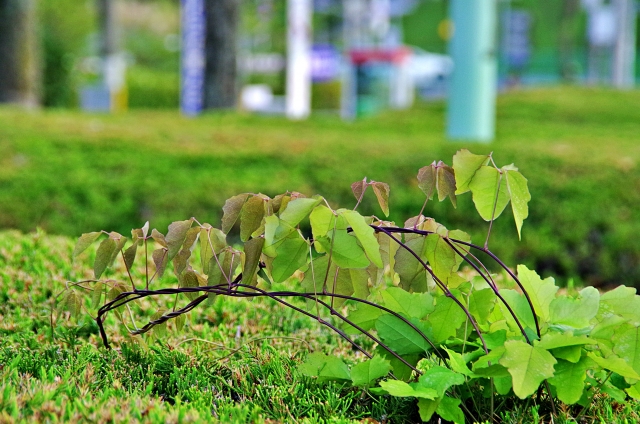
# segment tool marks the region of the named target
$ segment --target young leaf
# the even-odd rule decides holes
[[[72,255],[72,259],[74,259],[88,248],[91,244],[97,240],[102,233],[100,232],[91,232],[89,233],[85,233],[81,235],[76,244],[73,251]]]
[[[389,394],[396,397],[412,397],[428,399],[435,399],[437,396],[437,392],[432,389],[423,387],[416,383],[408,383],[397,380],[389,380],[380,382],[380,387]]]
[[[443,348],[447,353],[449,357],[449,367],[454,371],[459,374],[474,378],[478,376],[470,370],[467,365],[466,361],[463,356],[459,353],[444,347]]]
[[[444,396],[438,404],[436,412],[442,419],[453,422],[456,424],[465,424],[465,416],[460,406],[460,399]]]
[[[521,239],[521,229],[523,222],[528,216],[528,203],[531,199],[531,197],[527,185],[527,179],[518,172],[516,171],[506,170],[503,168],[505,178],[511,201],[512,209],[519,237]]]
[[[250,194],[244,193],[245,194],[240,194],[227,199],[223,207],[222,227],[222,231],[227,235],[237,220],[239,216],[243,206]]]
[[[389,361],[377,355],[371,359],[360,363],[351,368],[351,378],[354,386],[366,386],[375,380],[388,374],[391,370],[391,365]]]
[[[431,165],[423,167],[419,169],[417,178],[418,180],[418,186],[423,192],[426,195],[427,199],[431,199],[436,190],[437,176],[436,165],[437,167],[435,160]]]
[[[174,318],[174,322],[176,327],[176,330],[179,332],[183,329],[186,322],[186,316],[185,314],[181,314]]]
[[[153,240],[161,246],[166,248],[167,247],[167,243],[165,237],[162,233],[158,232],[155,228],[152,231],[151,236]]]
[[[458,305],[455,301],[448,297],[442,296],[437,298],[435,309],[429,316],[429,322],[431,323],[433,334],[433,338],[436,343],[441,343],[451,337],[455,336],[457,330],[465,321],[467,317],[463,310]]]
[[[168,252],[168,260],[172,260],[181,249],[183,244],[185,241],[188,232],[193,222],[190,218],[189,220],[180,221],[176,221],[170,224],[168,228],[168,232],[165,239],[167,244]]]
[[[260,257],[265,240],[263,237],[252,239],[244,243],[245,262],[244,264],[242,276],[242,284],[251,285],[258,266],[259,265]]]
[[[495,305],[497,297],[491,288],[486,288],[479,290],[472,290],[469,296],[469,311],[479,324],[483,324],[487,322],[489,316]]]
[[[103,283],[99,281],[95,283],[93,288],[91,292],[91,302],[92,306],[96,308],[100,307],[101,303],[100,304],[101,300],[104,290],[104,283]]]
[[[294,272],[302,267],[306,264],[309,253],[309,246],[305,240],[297,233],[293,233],[290,237],[286,238],[278,247],[276,250],[277,255],[273,261],[271,273],[274,282],[281,283],[290,277]]]
[[[264,200],[262,196],[256,195],[249,198],[244,204],[241,210],[240,219],[240,237],[243,242],[247,241],[251,236],[251,234],[259,228],[262,222],[264,215]]]
[[[195,288],[200,286],[198,278],[196,273],[192,270],[187,270],[181,277],[179,287],[184,288]],[[197,292],[184,292],[187,298],[192,301],[196,299],[200,294]]]
[[[168,260],[168,249],[164,248],[160,248],[154,250],[152,254],[152,258],[156,269],[156,274],[157,278],[161,278],[163,276]]]
[[[570,333],[560,333],[549,331],[541,337],[540,341],[536,341],[533,343],[537,346],[548,350],[571,346],[581,346],[597,343],[592,339],[585,336],[575,336]]]
[[[365,191],[368,186],[367,184],[366,177],[362,180],[360,180],[355,182],[351,184],[351,188],[354,195],[357,201],[359,202],[362,198]]]
[[[101,242],[96,253],[96,256],[94,264],[94,271],[95,279],[99,279],[102,274],[107,267],[111,262],[114,252],[117,253],[117,245],[115,240],[110,237],[108,237]]]
[[[499,171],[493,167],[485,166],[481,166],[476,172],[473,178],[469,184],[469,188],[472,193],[472,198],[478,212],[485,221],[489,221],[498,218],[509,202],[510,199],[507,185]],[[498,191],[498,197],[495,196]]]
[[[600,321],[611,315],[618,315],[631,321],[635,325],[640,324],[640,296],[636,296],[636,289],[631,287],[620,286],[615,289],[602,294],[600,298],[600,306],[598,316]]]
[[[326,236],[334,227],[336,218],[333,212],[327,207],[323,205],[317,205],[313,210],[310,215],[310,221],[313,237],[315,239]]]
[[[201,264],[204,275],[209,275],[209,264],[214,255],[219,254],[226,246],[226,234],[217,228],[209,227],[200,229],[200,248]]]
[[[588,368],[592,367],[593,361],[587,357],[583,357],[579,362],[573,363],[563,360],[559,360],[555,367],[555,373],[553,377],[549,379],[549,383],[556,388],[558,398],[564,403],[569,405],[574,404],[579,401],[583,394],[585,386],[586,372]]]
[[[587,287],[580,291],[579,297],[575,299],[570,297],[562,296],[555,298],[550,304],[550,319],[551,323],[571,326],[578,329],[590,326],[591,319],[595,317],[599,309],[600,297],[599,291],[593,287]]]
[[[284,210],[280,212],[280,220],[285,222],[292,227],[296,227],[303,219],[307,217],[322,200],[321,196],[316,198],[298,198],[289,202]]]
[[[141,229],[142,234],[142,238],[146,239],[148,234],[149,228],[149,221],[146,221],[142,228]]]
[[[376,238],[374,235],[374,230],[366,222],[364,218],[357,212],[349,210],[346,210],[341,213],[346,219],[366,253],[368,258],[379,268],[384,267],[380,253],[380,247]]]
[[[543,281],[535,271],[529,269],[523,265],[517,265],[517,271],[518,277],[520,281],[530,298],[536,313],[540,317],[545,321],[549,320],[549,311],[550,305],[555,298],[556,293],[558,289],[553,278],[549,277]]]
[[[395,263],[394,268],[400,279],[400,286],[405,290],[411,292],[423,292],[427,291],[429,278],[427,272],[419,261],[413,256],[409,250],[401,247],[397,249],[394,259]],[[409,249],[417,253],[426,263],[427,259],[424,254],[425,237],[417,237],[406,241],[405,244]]]
[[[387,314],[383,314],[376,322],[375,326],[380,337],[387,346],[400,355],[426,352],[431,348],[430,344],[418,333],[410,326],[393,315]],[[424,324],[416,320],[411,320],[412,324],[416,325],[427,337],[430,337],[431,331],[424,327]]]
[[[58,310],[63,311],[68,311],[72,317],[77,319],[80,315],[82,311],[82,297],[74,289],[70,289],[58,306]]]
[[[478,169],[489,162],[489,155],[477,155],[470,153],[467,149],[462,149],[455,154],[453,158],[453,169],[455,170],[456,186],[456,195],[462,194],[470,190],[469,185]]]
[[[537,389],[543,380],[553,377],[554,373],[554,366],[557,362],[555,358],[546,350],[542,348],[531,346],[522,341],[516,340],[512,340],[505,343],[505,348],[506,352],[499,362],[507,368],[512,377],[514,393],[520,398],[523,399],[533,394]]]
[[[349,380],[351,379],[348,367],[336,356],[329,356],[319,352],[315,352],[308,355],[307,358],[298,368],[301,373],[310,377],[318,377],[319,382],[339,380]]]
[[[388,184],[381,182],[375,182],[372,184],[372,188],[375,194],[379,204],[385,216],[389,216],[389,205],[388,207],[390,189]]]
[[[395,312],[404,314],[405,316],[419,319],[423,318],[435,310],[433,298],[429,293],[410,293],[398,287],[389,287],[381,292],[384,306]]]
[[[635,380],[640,380],[640,375],[626,360],[615,355],[612,355],[605,358],[597,355],[593,352],[590,352],[586,355],[602,368],[616,373],[623,377]]]
[[[167,333],[167,322],[160,324],[156,324],[153,328],[153,334],[159,338],[166,337]],[[150,321],[153,321],[162,318],[167,309],[161,308],[152,315]]]
[[[333,246],[332,259],[340,268],[366,268],[370,263],[362,247],[358,245],[356,237],[348,234],[346,230],[336,230],[335,232]],[[316,241],[328,252],[331,251],[332,245],[331,240],[327,238],[322,238]]]
[[[134,240],[132,244],[125,250],[123,256],[126,268],[130,270],[133,265],[136,256],[138,244],[139,244],[138,240]]]
[[[453,385],[460,385],[465,383],[465,379],[463,375],[441,366],[435,365],[427,370],[418,380],[419,384],[423,387],[435,390],[439,397],[443,397],[446,391]]]
[[[453,167],[452,168],[440,161],[437,166],[436,177],[437,179],[436,186],[438,193],[438,200],[443,201],[447,197],[449,197],[454,207],[457,206],[455,193],[456,189],[456,184]]]

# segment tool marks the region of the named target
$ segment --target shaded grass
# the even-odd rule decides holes
[[[525,223],[522,242],[517,242],[509,211],[496,223],[493,249],[510,263],[522,262],[544,274],[596,285],[621,284],[633,285],[640,280],[640,249],[634,238],[640,230],[640,147],[636,115],[640,102],[640,92],[618,92],[602,89],[564,87],[512,92],[502,95],[498,103],[498,134],[491,146],[447,141],[444,136],[444,104],[429,104],[404,112],[390,112],[348,124],[331,115],[318,115],[304,122],[289,122],[282,118],[226,113],[209,114],[190,120],[170,111],[140,111],[116,116],[92,115],[66,111],[27,113],[11,109],[0,110],[0,227],[30,231],[37,225],[50,232],[75,236],[98,229],[114,230],[124,233],[148,220],[161,231],[172,221],[193,216],[217,225],[225,198],[241,192],[262,192],[271,196],[287,190],[322,194],[337,206],[351,207],[355,204],[349,185],[364,176],[391,184],[391,218],[399,222],[419,212],[423,199],[414,176],[419,168],[441,158],[450,163],[453,152],[466,147],[477,153],[493,152],[498,165],[514,162],[528,178],[532,197],[529,219]],[[483,241],[487,226],[476,214],[469,195],[461,197],[457,211],[448,204],[430,204],[425,211],[448,227],[469,230],[477,243]],[[370,196],[362,203],[363,212],[382,215]]]

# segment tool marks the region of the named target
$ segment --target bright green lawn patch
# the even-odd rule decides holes
[[[635,239],[640,230],[640,142],[636,112],[640,106],[640,91],[618,92],[602,89],[564,87],[513,92],[501,95],[498,105],[498,134],[495,142],[485,146],[444,140],[444,104],[428,104],[407,112],[393,112],[352,123],[341,122],[336,116],[318,115],[305,122],[289,122],[283,118],[224,113],[210,114],[191,120],[171,111],[139,111],[116,116],[92,115],[66,111],[31,113],[1,108],[0,114],[0,227],[30,230],[39,226],[50,232],[75,236],[98,229],[125,232],[150,220],[152,225],[164,230],[170,221],[192,217],[216,223],[225,199],[240,192],[262,192],[272,195],[291,189],[311,195],[322,191],[335,205],[354,206],[349,184],[365,176],[391,184],[391,218],[417,214],[423,201],[414,176],[420,167],[451,155],[462,147],[480,154],[492,151],[499,163],[517,162],[528,181],[533,200],[521,243],[514,240],[515,230],[507,218],[497,222],[493,237],[508,242],[494,248],[509,263],[523,263],[541,272],[594,284],[636,284],[640,279],[640,247]],[[426,212],[448,227],[472,229],[473,240],[482,243],[487,224],[475,217],[470,199],[462,199],[456,211],[448,204],[428,204]],[[362,211],[380,213],[373,198],[366,198]]]

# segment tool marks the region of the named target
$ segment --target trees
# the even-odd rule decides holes
[[[0,0],[0,103],[18,103],[32,108],[39,104],[40,72],[37,52],[38,40],[36,28],[36,19],[35,0]]]

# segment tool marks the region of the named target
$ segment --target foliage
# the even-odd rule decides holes
[[[349,183],[366,176],[392,185],[390,219],[399,222],[418,211],[420,200],[415,195],[417,182],[408,170],[416,170],[437,158],[447,158],[463,145],[444,140],[444,107],[440,104],[430,104],[410,111],[385,113],[373,119],[344,124],[337,117],[318,115],[307,121],[292,123],[280,118],[221,113],[188,120],[173,112],[139,111],[124,115],[89,115],[63,111],[29,114],[0,107],[0,164],[0,227],[33,231],[37,225],[54,234],[76,235],[94,228],[109,228],[124,234],[147,220],[164,229],[176,217],[196,216],[215,223],[221,218],[220,205],[232,195],[253,190],[272,195],[289,190],[311,193],[322,192],[333,206],[351,204]],[[640,106],[638,93],[566,87],[506,93],[498,99],[499,124],[497,139],[491,147],[500,163],[517,162],[523,175],[536,176],[528,183],[533,198],[522,243],[518,243],[508,219],[495,221],[491,236],[501,240],[494,250],[506,263],[523,263],[544,276],[555,275],[561,287],[572,277],[577,285],[633,285],[640,281],[640,247],[634,237],[640,230],[640,190],[629,189],[640,178],[633,111]],[[429,215],[449,228],[463,228],[476,240],[486,232],[485,224],[474,215],[472,196],[460,196],[457,209],[433,203]],[[359,210],[370,215],[376,210],[375,196],[365,196]]]
[[[179,330],[184,324],[184,315],[205,301],[214,301],[218,296],[272,299],[329,327],[369,359],[351,368],[335,355],[310,354],[300,371],[321,381],[338,381],[368,387],[387,374],[396,377],[370,389],[372,393],[417,398],[420,417],[427,422],[436,413],[443,419],[456,422],[493,420],[505,413],[500,406],[517,399],[534,399],[550,406],[549,413],[557,415],[556,400],[585,411],[597,393],[604,392],[619,401],[640,397],[640,361],[637,350],[640,319],[636,289],[622,287],[602,295],[590,286],[573,296],[560,293],[552,278],[543,279],[525,266],[518,266],[516,275],[488,247],[493,222],[510,203],[518,235],[528,214],[529,194],[527,180],[513,164],[498,168],[491,155],[477,155],[461,149],[453,158],[453,167],[437,161],[419,170],[418,183],[426,198],[421,213],[406,220],[403,228],[376,216],[363,216],[356,211],[370,186],[384,214],[389,215],[389,185],[364,179],[350,186],[357,202],[354,209],[333,209],[322,196],[308,197],[296,192],[271,197],[247,192],[226,200],[221,230],[193,219],[171,223],[165,236],[147,224],[131,231],[131,242],[117,232],[84,233],[73,252],[75,258],[103,235],[94,258],[94,279],[78,282],[68,290],[59,306],[77,316],[84,304],[78,290],[86,291],[97,305],[104,294],[107,302],[98,309],[96,320],[104,345],[110,346],[102,321],[112,310],[132,336],[152,332],[156,338],[165,336],[167,322],[174,319]],[[457,196],[470,191],[479,215],[490,223],[484,246],[474,244],[465,232],[448,228],[421,214],[432,197],[457,203]],[[172,309],[146,312],[148,323],[139,325],[130,308],[148,297],[176,295]],[[98,280],[118,255],[122,256],[131,289],[121,282]],[[144,248],[145,275],[137,285],[130,272],[138,251]],[[178,282],[177,286],[152,289],[170,262]],[[227,244],[227,235],[238,224],[243,250]],[[375,351],[368,351],[352,336],[361,333],[375,345]],[[485,265],[490,260],[502,268],[502,276],[491,273]],[[311,233],[303,234],[301,222],[309,220]],[[304,307],[291,303],[294,298],[306,299]],[[195,249],[199,249],[199,260],[191,261]],[[273,287],[284,282],[284,290]]]

